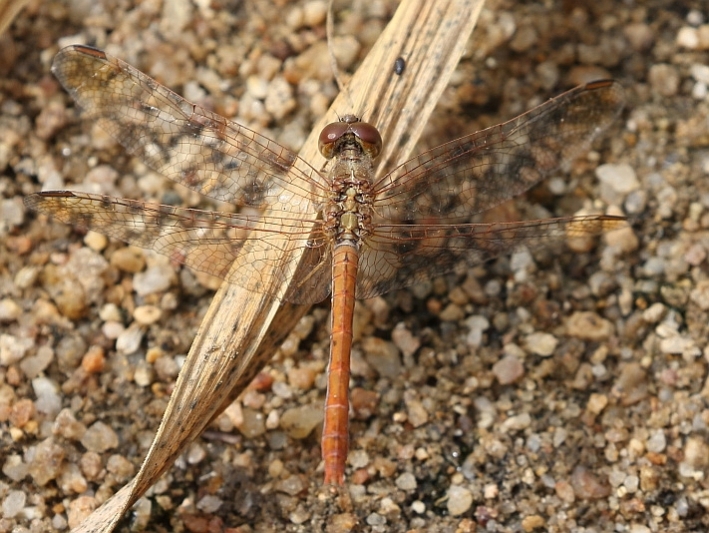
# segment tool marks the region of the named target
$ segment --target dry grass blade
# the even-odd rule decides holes
[[[0,3],[0,35],[2,35],[22,9],[30,0],[2,0]]]
[[[112,532],[122,516],[174,461],[188,443],[200,434],[209,422],[237,396],[269,359],[278,344],[308,309],[280,302],[249,292],[233,284],[223,284],[213,301],[182,369],[160,427],[141,469],[134,479],[94,512],[75,532]],[[347,95],[340,95],[328,112],[314,128],[299,155],[316,166],[323,161],[317,150],[317,138],[322,127],[335,119],[337,114],[352,112],[360,114],[380,129],[387,143],[379,168],[380,173],[394,164],[403,162],[414,145],[461,55],[482,6],[482,0],[453,0],[434,2],[405,0],[368,56],[347,87]],[[394,63],[399,56],[406,56],[410,76],[401,77],[391,74]],[[302,252],[294,251],[284,241],[284,260],[294,265],[301,264]],[[232,268],[240,268],[238,260]],[[356,109],[350,107],[353,98]]]

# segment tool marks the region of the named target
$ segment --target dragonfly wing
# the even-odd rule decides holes
[[[298,304],[310,304],[323,301],[330,295],[332,286],[332,249],[329,243],[322,246],[307,249],[297,269],[292,278],[292,281],[284,297],[287,301]]]
[[[52,71],[66,89],[83,109],[86,116],[94,120],[132,154],[166,177],[202,194],[220,201],[263,208],[286,198],[286,208],[292,212],[313,212],[308,200],[322,198],[324,182],[318,172],[292,152],[261,135],[187,101],[128,64],[101,51],[86,46],[74,45],[60,50],[53,63]]]
[[[532,251],[572,238],[596,235],[626,226],[626,218],[602,215],[586,216],[487,224],[433,225],[380,225],[367,239],[361,250],[359,274],[356,297],[361,298],[370,298],[395,289],[399,289],[430,278],[474,266],[525,245]]]
[[[133,200],[68,191],[51,191],[27,196],[24,201],[28,208],[47,214],[62,222],[98,232],[143,248],[149,248],[195,270],[213,275],[252,291],[264,293],[296,303],[311,304],[322,300],[328,295],[329,287],[301,291],[291,290],[284,297],[268,287],[276,287],[294,278],[293,266],[286,261],[279,260],[278,248],[298,246],[308,248],[308,269],[314,271],[328,270],[331,262],[329,251],[319,222],[301,221],[291,218],[265,217],[260,214],[249,215],[242,213],[230,214],[149,204]],[[276,281],[263,279],[263,272],[272,270]],[[232,264],[239,258],[240,268],[232,270]],[[306,286],[308,282],[304,279],[297,283],[298,287]],[[311,276],[309,280],[320,281]]]
[[[593,139],[600,135],[620,113],[625,101],[623,88],[616,81],[604,80],[580,86],[549,101],[510,121],[442,145],[403,164],[374,185],[375,209],[381,218],[393,222],[414,223],[433,218],[438,224],[470,222],[472,217],[520,194],[551,175],[565,168],[576,158],[588,149]]]

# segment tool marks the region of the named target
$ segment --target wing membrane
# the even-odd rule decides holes
[[[507,122],[442,145],[408,161],[374,185],[375,209],[384,220],[417,223],[426,219],[436,224],[470,222],[472,217],[520,194],[556,172],[564,169],[576,158],[589,148],[592,141],[603,132],[618,115],[624,104],[624,91],[616,81],[603,80],[575,88]]]
[[[319,173],[295,154],[265,137],[187,101],[146,75],[122,61],[93,48],[75,45],[62,49],[53,61],[52,72],[82,108],[86,117],[94,120],[132,154],[166,177],[218,201],[264,208],[285,199],[285,208],[294,213],[314,211],[310,201],[318,204],[324,195],[325,183]]]
[[[356,298],[370,298],[395,289],[399,289],[435,276],[474,266],[524,246],[533,251],[571,238],[593,236],[627,226],[625,217],[600,215],[585,216],[486,224],[437,225],[379,225],[373,234],[369,236],[360,256],[360,269]]]
[[[275,285],[262,278],[262,272],[271,269],[266,267],[275,264],[275,275],[279,282],[292,279],[294,274],[287,262],[279,261],[277,249],[286,242],[309,248],[309,263],[304,270],[321,272],[320,262],[330,266],[330,248],[323,235],[321,222],[301,221],[293,218],[265,217],[260,214],[249,215],[244,213],[228,214],[154,204],[120,198],[67,191],[53,191],[27,196],[24,203],[31,209],[48,214],[62,222],[98,232],[143,248],[149,248],[195,270],[207,273],[256,292],[268,292],[267,287]],[[295,303],[317,303],[329,295],[329,284],[316,288],[306,283],[305,278],[284,297]],[[231,266],[239,257],[242,267],[230,271]],[[280,298],[284,295],[271,294]],[[298,289],[304,286],[309,290]]]

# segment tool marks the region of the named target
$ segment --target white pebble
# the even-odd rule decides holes
[[[0,337],[0,365],[9,366],[21,360],[29,349],[33,346],[34,342],[30,339],[25,339],[7,334],[2,334]]]
[[[400,489],[409,491],[417,489],[417,484],[415,476],[411,472],[406,472],[397,477],[395,481],[396,486]]]
[[[155,293],[166,291],[170,286],[175,276],[173,269],[168,265],[156,265],[134,275],[133,288],[139,296],[144,296]]]
[[[3,501],[2,505],[3,517],[7,519],[13,518],[21,512],[25,505],[26,501],[26,493],[19,490],[12,490],[7,493]]]
[[[689,26],[685,26],[679,29],[677,36],[676,41],[679,46],[690,49],[695,49],[699,47],[699,38],[698,34],[697,29]]]
[[[449,488],[447,506],[448,512],[453,516],[458,516],[468,511],[473,503],[473,494],[466,488],[454,485]]]
[[[127,355],[134,353],[138,350],[142,341],[144,335],[142,329],[137,326],[133,325],[121,333],[116,340],[116,348],[118,352]]]
[[[525,340],[526,342],[526,347],[530,352],[543,357],[551,356],[559,343],[558,339],[551,334],[542,332],[536,332],[527,336]]]
[[[104,423],[99,421],[89,427],[81,439],[81,444],[89,451],[101,453],[113,448],[117,447],[119,443],[117,434],[111,427]]]
[[[39,412],[47,414],[48,417],[53,420],[61,409],[61,399],[58,393],[59,389],[58,385],[48,378],[44,377],[39,377],[32,380],[32,386],[37,398],[35,402],[35,406]]]

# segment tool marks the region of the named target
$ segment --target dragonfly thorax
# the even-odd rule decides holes
[[[348,241],[358,244],[370,232],[372,204],[371,187],[371,178],[373,171],[370,158],[348,158],[338,159],[333,167],[331,177],[332,197],[329,205],[325,211],[326,226],[329,230],[335,243],[344,241]]]

